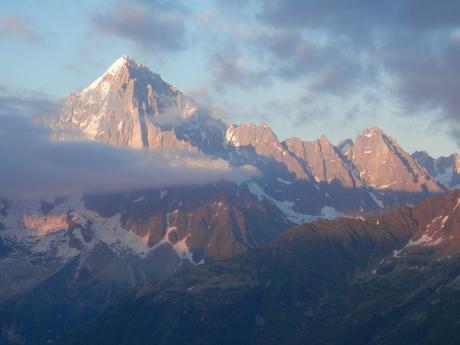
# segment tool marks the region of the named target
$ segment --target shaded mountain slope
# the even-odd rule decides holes
[[[65,339],[64,344],[75,344],[82,341],[89,344],[96,344],[103,340],[126,344],[211,344],[215,343],[226,344],[364,344],[454,344],[460,340],[458,329],[460,294],[458,282],[460,274],[460,245],[448,238],[436,244],[417,242],[421,234],[434,225],[442,234],[460,234],[460,192],[440,198],[429,199],[415,207],[398,210],[380,217],[372,217],[366,220],[354,219],[340,219],[302,225],[285,233],[265,250],[256,251],[235,259],[200,267],[187,268],[153,287],[144,289],[105,312],[94,324]],[[441,215],[449,217],[451,223],[431,225]],[[443,257],[445,248],[450,248],[449,254]]]

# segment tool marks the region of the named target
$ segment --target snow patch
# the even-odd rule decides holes
[[[236,129],[232,127],[228,127],[226,132],[225,137],[227,144],[230,144],[236,147],[239,147],[240,145],[234,132],[234,129]]]
[[[55,256],[62,259],[69,259],[79,254],[81,248],[76,248],[75,239],[79,242],[81,247],[85,248],[88,244],[84,240],[80,228],[68,229],[67,217],[71,218],[73,222],[84,228],[91,227],[93,239],[100,240],[109,246],[117,255],[122,256],[128,253],[134,253],[140,256],[145,256],[150,250],[147,244],[148,236],[142,237],[123,227],[121,223],[121,215],[117,214],[112,217],[103,217],[96,212],[87,209],[82,201],[78,199],[72,199],[55,206],[46,216],[40,212],[40,202],[14,202],[6,218],[0,215],[0,219],[5,226],[2,234],[5,241],[16,245],[34,254]]]
[[[100,86],[100,90],[103,95],[107,94],[110,88],[111,84],[111,79],[118,74],[122,67],[128,63],[134,64],[140,67],[140,65],[135,62],[131,59],[125,55],[117,59],[103,74],[84,89],[80,92],[83,94],[87,93],[96,89]]]
[[[277,181],[287,185],[291,185],[292,183],[292,182],[285,180],[279,177],[275,178],[277,179]]]
[[[444,217],[441,222],[441,228],[442,230],[445,226],[445,222],[446,223],[449,217],[448,215]]]
[[[373,192],[369,191],[368,192],[368,193],[373,200],[380,208],[384,208],[384,203],[379,199],[377,197]]]
[[[418,245],[424,245],[431,246],[440,244],[443,240],[442,236],[436,239],[433,239],[433,237],[425,233],[420,237],[420,238],[414,241],[412,239],[406,244],[405,248]]]
[[[253,182],[249,182],[247,185],[250,192],[257,197],[260,202],[265,199],[274,205],[281,210],[287,219],[294,223],[299,224],[306,222],[314,221],[322,218],[326,218],[330,219],[342,215],[338,211],[333,208],[329,206],[322,207],[321,216],[317,216],[300,213],[292,209],[296,203],[288,201],[279,201],[268,195],[264,191],[257,183]]]
[[[140,197],[132,201],[132,203],[138,203],[144,200],[146,198],[143,196]]]
[[[167,213],[166,218],[166,232],[164,236],[161,241],[156,244],[152,249],[153,251],[157,248],[162,245],[168,245],[172,247],[175,251],[178,257],[182,259],[188,259],[192,264],[196,265],[204,263],[204,260],[197,262],[193,259],[193,254],[188,247],[186,241],[190,236],[191,238],[191,233],[188,234],[180,240],[173,244],[170,240],[169,236],[173,231],[177,231],[177,227],[172,225],[171,224],[171,216],[180,211],[176,210],[172,213]]]
[[[388,188],[394,184],[398,183],[396,182],[398,181],[392,181],[391,183],[383,185],[377,186],[374,188],[383,189],[384,189]]]
[[[92,226],[95,231],[95,238],[100,240],[106,244],[119,255],[125,254],[128,251],[134,252],[143,258],[148,253],[150,249],[147,244],[148,240],[148,236],[142,237],[131,231],[122,227],[121,220],[121,215],[118,213],[111,217],[107,218],[101,216],[96,212],[90,211],[92,214],[90,218],[93,222]]]
[[[323,217],[327,219],[332,219],[343,216],[343,214],[335,209],[334,207],[328,206],[324,206],[321,211],[322,218]]]
[[[426,230],[416,241],[412,239],[406,244],[405,248],[418,245],[422,245],[431,246],[440,244],[444,239],[441,235],[436,238],[437,232],[433,232],[431,229],[434,225],[438,224],[440,225],[439,229],[442,230],[449,217],[447,216],[438,216],[433,219],[430,224],[427,225]]]
[[[456,205],[454,206],[453,211],[455,211],[460,205],[460,198],[458,198],[457,201]]]

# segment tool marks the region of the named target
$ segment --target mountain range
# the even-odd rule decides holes
[[[460,339],[458,328],[460,292],[459,278],[460,270],[460,191],[454,191],[445,196],[428,199],[414,207],[407,207],[384,214],[361,219],[347,218],[320,221],[301,225],[285,232],[268,246],[235,258],[202,266],[185,267],[165,280],[135,292],[120,303],[102,313],[90,326],[80,327],[65,338],[62,344],[99,344],[106,341],[122,344],[324,344],[456,344]]]
[[[233,166],[253,165],[261,174],[242,183],[224,181],[205,185],[181,186],[28,200],[0,199],[0,344],[78,343],[93,344],[108,341],[123,344],[157,343],[162,344],[197,343],[248,343],[241,336],[248,334],[253,343],[299,343],[308,333],[325,343],[402,343],[411,325],[406,319],[424,322],[424,317],[436,317],[443,311],[456,313],[445,299],[455,293],[457,263],[454,259],[460,249],[459,220],[460,155],[434,159],[425,152],[408,153],[391,137],[377,127],[367,128],[353,140],[346,139],[335,145],[324,135],[313,142],[291,137],[281,142],[268,124],[233,124],[214,117],[202,106],[141,64],[123,55],[102,75],[78,94],[71,94],[62,100],[59,117],[49,124],[56,140],[91,140],[125,149],[167,153],[178,159],[221,159]],[[416,290],[431,285],[448,291],[439,297],[440,305],[422,315],[405,314],[400,308],[405,303],[426,310]],[[364,337],[367,325],[384,322],[376,338]],[[373,317],[372,312],[386,306],[383,315]],[[363,332],[350,326],[359,319]],[[299,327],[298,338],[286,338]],[[144,323],[128,323],[127,315]],[[363,306],[359,311],[352,310],[353,305]],[[214,333],[213,328],[224,331],[220,334]],[[320,320],[329,320],[319,328]],[[236,327],[248,331],[234,332]]]

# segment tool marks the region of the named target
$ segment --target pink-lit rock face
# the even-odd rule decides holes
[[[426,190],[430,192],[437,193],[442,192],[440,185],[405,151],[400,147],[394,139],[388,136],[375,126],[364,131],[362,135],[358,135],[351,151],[351,160],[359,172],[361,178],[371,187],[382,190],[387,190],[411,192],[417,193]]]
[[[101,76],[79,94],[72,94],[65,98],[62,105],[62,113],[56,128],[68,130],[76,130],[81,132],[85,138],[99,141],[117,146],[139,149],[147,147],[151,149],[178,149],[186,151],[198,151],[195,147],[188,142],[179,138],[174,130],[162,129],[166,118],[168,129],[172,123],[179,123],[185,121],[196,113],[197,107],[193,100],[183,94],[174,86],[163,81],[159,75],[154,73],[144,66],[123,55]]]
[[[225,136],[227,144],[236,148],[247,147],[253,148],[257,155],[266,157],[270,157],[276,161],[281,163],[286,166],[287,170],[295,175],[297,179],[304,180],[309,179],[304,169],[297,159],[284,148],[271,128],[265,124],[258,125],[252,124],[241,124],[239,125],[228,125]]]
[[[46,216],[38,214],[24,214],[23,221],[26,228],[37,236],[41,236],[59,231],[64,230],[68,228],[67,218],[67,214],[59,215],[48,215]]]
[[[335,146],[331,144],[327,137],[323,135],[320,139],[313,141],[303,141],[297,138],[290,138],[285,141],[288,151],[301,161],[305,162],[312,174],[315,182],[325,182],[330,183],[335,180],[340,182],[344,186],[348,188],[357,187],[362,187],[363,183],[346,162],[339,154],[339,150]]]

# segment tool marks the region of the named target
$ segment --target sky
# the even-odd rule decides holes
[[[429,0],[346,1],[338,0],[232,0],[169,1],[157,0],[1,0],[0,5],[0,114],[23,108],[50,111],[55,110],[60,99],[72,92],[78,92],[104,72],[113,61],[125,54],[144,64],[228,122],[268,123],[281,140],[291,136],[312,140],[324,133],[335,143],[344,138],[352,138],[367,127],[377,125],[394,138],[408,151],[425,150],[434,156],[447,155],[460,149],[460,2],[456,0],[433,1]]]

